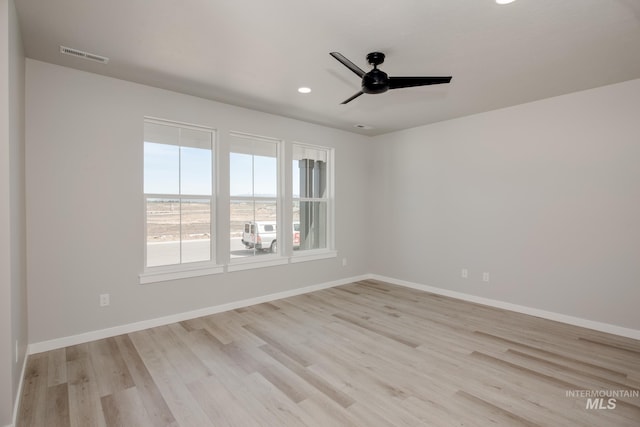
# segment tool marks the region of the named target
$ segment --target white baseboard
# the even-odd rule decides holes
[[[28,348],[28,354],[34,354],[111,337],[169,324],[200,317],[232,310],[253,305],[276,300],[342,285],[369,278],[368,274],[304,287],[224,304],[143,321],[113,327],[55,339],[30,344]]]
[[[632,329],[606,323],[589,320],[530,307],[482,297],[464,293],[406,281],[374,274],[369,274],[368,278],[436,294],[489,306],[560,322],[629,338],[640,340],[640,330]]]

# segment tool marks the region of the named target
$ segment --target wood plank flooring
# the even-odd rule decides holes
[[[572,426],[640,426],[640,397],[632,394],[640,388],[640,341],[603,333],[373,281],[361,282],[30,356],[25,377],[18,426],[136,426],[241,426]],[[594,392],[607,393],[625,391],[632,395],[614,398],[615,408],[607,409],[608,397],[594,403]]]

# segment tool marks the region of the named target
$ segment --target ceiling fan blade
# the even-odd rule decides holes
[[[361,91],[357,93],[341,103],[342,104],[346,104],[355,99],[364,93]]]
[[[453,77],[449,76],[447,77],[389,77],[389,89],[395,89],[400,88],[420,86],[440,84],[449,83]]]
[[[331,52],[330,55],[332,56],[352,71],[361,78],[365,75],[365,71],[364,71],[341,54],[337,52]]]

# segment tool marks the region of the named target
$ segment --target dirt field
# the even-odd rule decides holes
[[[183,239],[187,240],[206,239],[210,238],[210,208],[208,202],[193,200],[189,203],[182,202],[182,211],[179,202],[169,202],[165,200],[149,200],[147,204],[147,242],[174,241],[179,240],[180,230],[180,217],[182,213],[182,229]],[[244,223],[254,219],[253,204],[242,201],[233,201],[230,205],[230,231],[231,237],[239,237],[243,230]],[[276,203],[262,202],[255,205],[255,221],[276,221]],[[219,218],[223,222],[226,218]]]

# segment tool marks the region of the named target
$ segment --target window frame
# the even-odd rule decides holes
[[[337,252],[335,248],[335,148],[293,141],[291,144],[291,156],[289,160],[291,179],[293,181],[293,167],[295,147],[325,152],[327,160],[325,175],[326,175],[325,194],[325,198],[305,197],[300,196],[294,197],[293,192],[293,182],[290,190],[288,196],[287,204],[290,208],[290,227],[293,228],[294,223],[292,210],[295,202],[323,202],[327,204],[326,221],[326,247],[322,248],[292,251],[290,262],[295,263],[337,257]]]
[[[337,257],[335,246],[335,148],[331,147],[262,136],[243,132],[230,131],[228,135],[265,141],[276,144],[277,184],[277,192],[276,197],[251,196],[250,200],[275,200],[278,249],[275,253],[231,259],[230,225],[231,221],[230,211],[231,203],[244,198],[231,195],[231,183],[230,156],[233,151],[232,143],[221,145],[219,129],[190,123],[145,116],[143,123],[149,123],[207,132],[211,133],[211,195],[150,194],[144,193],[144,178],[142,182],[143,228],[143,271],[139,275],[139,283],[143,284],[195,277],[281,265],[312,261]],[[153,198],[170,198],[179,200],[200,199],[210,199],[210,260],[158,266],[147,267],[147,200]],[[289,229],[293,230],[294,224],[293,211],[294,201],[326,202],[326,248],[294,250],[293,233],[284,233]],[[325,198],[293,197],[293,163],[295,156],[295,147],[323,151],[326,156],[326,171]],[[226,211],[229,238],[225,237],[226,245],[226,260],[219,264],[220,253],[216,249],[224,247],[219,234],[220,226],[217,218]],[[222,172],[227,174],[226,182],[227,190],[219,188]],[[221,161],[226,162],[226,167],[220,170]],[[143,134],[143,151],[145,139]]]
[[[228,208],[229,216],[227,220],[230,226],[231,220],[231,207],[233,203],[242,200],[256,202],[268,202],[275,201],[276,207],[276,240],[278,243],[277,252],[237,258],[231,258],[230,241],[230,235],[227,241],[229,245],[229,256],[227,260],[227,271],[230,272],[281,265],[289,263],[285,254],[287,242],[282,233],[284,221],[283,220],[283,208],[285,201],[284,183],[285,179],[283,167],[284,163],[284,150],[285,144],[284,140],[277,138],[236,131],[229,132],[230,142],[228,148],[227,156],[229,160],[232,153],[239,153],[233,149],[233,142],[230,138],[236,138],[271,144],[275,144],[276,162],[276,189],[277,193],[274,197],[256,196],[255,193],[251,196],[239,196],[231,194],[231,166],[229,166],[228,181],[229,179],[229,201]],[[252,180],[255,170],[253,168],[252,173]],[[255,217],[251,220],[255,223],[256,221]]]
[[[142,125],[153,124],[172,127],[180,129],[192,130],[209,133],[211,137],[211,195],[169,194],[145,193],[144,188],[144,165],[143,169],[143,187],[142,191],[143,205],[143,227],[144,231],[143,246],[143,272],[138,276],[141,284],[222,273],[225,268],[217,263],[216,242],[217,242],[216,223],[217,194],[216,190],[217,174],[217,144],[218,133],[215,128],[177,121],[145,116]],[[147,265],[148,234],[147,211],[147,204],[149,199],[172,199],[179,200],[181,204],[183,200],[209,200],[210,221],[209,226],[209,247],[210,259],[204,261],[182,262],[175,264],[152,266]],[[179,243],[182,255],[182,219],[179,224],[181,229]],[[144,151],[145,136],[143,131],[143,142],[142,146]]]

